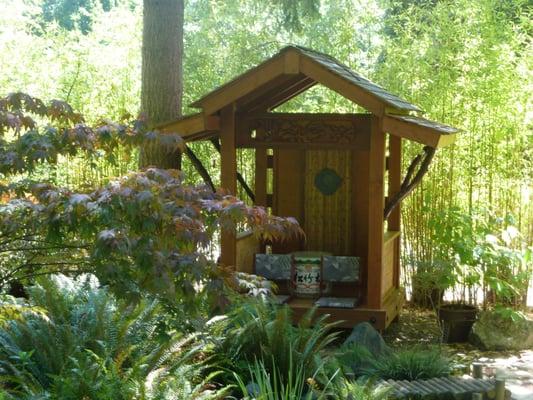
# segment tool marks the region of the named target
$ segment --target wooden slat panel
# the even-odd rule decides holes
[[[317,150],[307,150],[306,153],[305,193],[305,222],[304,229],[307,238],[306,245],[306,249],[316,251],[328,251],[323,240],[324,234],[323,225],[326,217],[324,209],[323,195],[314,187],[314,178],[326,161],[326,152]]]
[[[244,272],[252,274],[253,272],[254,258],[255,254],[260,253],[260,244],[258,238],[250,232],[246,232],[237,235],[236,242],[236,267],[237,271]]]
[[[337,255],[354,255],[352,212],[351,152],[347,150],[307,150],[306,155],[305,201],[305,230],[307,237],[306,249],[311,250],[327,251]],[[333,195],[324,195],[315,187],[315,177],[323,168],[329,168],[335,171],[342,179],[341,185]]]
[[[385,149],[385,134],[382,129],[381,120],[375,116],[372,122],[372,126],[369,161],[369,195],[368,200],[369,204],[368,217],[368,290],[367,299],[369,308],[381,308],[382,302],[382,292],[381,287],[382,283],[383,239],[384,238],[383,227],[384,195]]]
[[[398,239],[394,239],[384,243],[383,256],[383,267],[381,289],[381,296],[383,297],[394,285],[394,269],[395,253],[394,255],[396,240]]]
[[[272,208],[273,214],[284,217],[295,217],[301,225],[304,226],[304,182],[303,175],[305,168],[305,156],[304,152],[300,150],[274,149],[274,168],[273,173],[274,179],[273,202]],[[301,245],[301,239],[297,239],[273,244],[273,252],[284,253],[299,250]]]

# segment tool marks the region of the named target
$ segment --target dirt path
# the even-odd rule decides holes
[[[440,344],[440,333],[435,314],[429,311],[412,308],[404,308],[399,323],[391,325],[383,336],[386,342],[391,346],[396,348],[407,347],[415,345],[436,345],[441,347],[442,351],[450,357],[454,363],[456,374],[467,374],[472,362],[480,362],[484,364],[484,373],[490,377],[498,376],[506,379],[506,387],[511,391],[513,400],[533,400],[533,349],[519,352],[505,351],[500,352],[488,351],[482,351],[467,343],[463,344]]]

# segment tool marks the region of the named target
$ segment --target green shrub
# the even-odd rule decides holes
[[[306,378],[319,375],[324,371],[324,366],[334,358],[325,350],[337,337],[337,333],[332,332],[332,328],[337,324],[327,324],[324,317],[314,318],[314,310],[310,310],[294,327],[291,310],[286,306],[280,307],[261,300],[250,300],[241,304],[231,311],[223,324],[222,337],[216,345],[216,352],[224,358],[222,362],[226,364],[228,368],[242,376],[249,374],[249,365],[257,361],[262,363],[268,373],[274,376],[279,373],[283,381],[295,381],[297,372],[292,366],[296,364]],[[327,381],[327,377],[320,376],[321,380]]]
[[[367,348],[356,343],[353,342],[346,345],[343,345],[336,354],[337,361],[344,373],[349,375],[351,374],[357,377],[364,375],[365,372],[370,366],[374,360],[374,357]]]
[[[372,362],[370,367],[365,372],[366,375],[386,380],[390,379],[397,380],[406,380],[429,379],[437,377],[441,377],[449,375],[451,370],[451,363],[436,350],[424,350],[417,348],[402,350],[377,359]]]
[[[161,318],[159,305],[154,302],[142,302],[136,305],[128,305],[117,301],[103,288],[98,288],[95,278],[73,280],[60,275],[29,288],[29,303],[46,311],[46,317],[33,314],[23,319],[9,320],[0,330],[0,382],[5,391],[19,398],[96,399],[164,399],[204,397],[218,398],[221,393],[202,393],[206,382],[202,375],[206,367],[199,359],[200,346],[195,345],[195,338],[177,333],[167,334],[158,328]]]

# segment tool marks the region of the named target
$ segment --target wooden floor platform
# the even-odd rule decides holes
[[[378,330],[382,331],[388,327],[392,321],[397,318],[402,307],[404,300],[403,293],[399,290],[392,290],[386,297],[382,309],[370,309],[364,304],[358,307],[352,309],[340,308],[331,308],[323,307],[317,308],[317,316],[322,315],[330,315],[332,320],[341,321],[339,326],[343,328],[351,328],[358,323],[363,322],[369,322]],[[293,309],[295,319],[298,320],[315,304],[313,299],[292,298],[287,304]]]

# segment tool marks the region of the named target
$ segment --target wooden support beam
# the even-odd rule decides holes
[[[255,205],[266,207],[267,205],[267,148],[258,149],[255,149]]]
[[[211,115],[217,112],[231,103],[231,104],[250,93],[268,83],[273,79],[281,75],[285,74],[285,57],[281,54],[250,70],[233,81],[225,85],[221,88],[209,94],[205,97],[192,104],[193,107],[201,107],[206,115]]]
[[[304,91],[315,85],[317,82],[310,78],[306,78],[305,76],[302,76],[293,83],[286,86],[285,88],[281,90],[277,87],[270,92],[250,103],[246,108],[253,112],[269,111],[288,101]]]
[[[436,149],[429,146],[425,146],[422,153],[416,156],[408,167],[405,178],[400,187],[400,189],[394,196],[390,196],[384,209],[384,219],[388,219],[390,215],[396,207],[398,207],[403,199],[409,195],[422,180],[423,176],[427,173],[430,164],[434,156]]]
[[[188,145],[185,145],[185,154],[186,154],[197,171],[202,178],[205,184],[215,193],[215,188],[211,177],[201,161],[192,150]]]
[[[207,116],[202,113],[184,117],[177,120],[162,124],[156,127],[163,133],[175,133],[180,135],[186,141],[190,139],[191,137],[208,132],[214,132],[220,130],[220,122],[218,116]]]
[[[220,119],[221,159],[221,187],[233,195],[237,194],[236,177],[236,168],[237,162],[235,141],[236,137],[235,122],[235,114],[233,105],[229,105],[221,110]],[[221,236],[221,251],[220,262],[226,266],[235,266],[236,262],[236,234],[235,229],[222,229]]]
[[[272,208],[273,206],[273,194],[267,194],[267,199],[266,206]]]
[[[244,178],[241,173],[237,171],[236,173],[236,177],[237,181],[241,186],[244,190],[245,192],[252,202],[255,202],[255,195],[253,191],[249,186]],[[211,142],[215,148],[220,154],[221,152],[221,146],[219,142],[218,138],[215,137],[210,139]]]
[[[384,191],[385,155],[385,134],[382,127],[381,119],[373,116],[371,126],[369,164],[369,195],[368,200],[369,204],[368,215],[368,247],[367,266],[368,270],[367,283],[367,302],[369,308],[380,309],[382,305],[382,284],[384,229],[383,225]]]
[[[278,93],[280,87],[287,87],[291,86],[305,78],[303,74],[297,75],[288,75],[284,74],[278,76],[255,90],[236,101],[236,112],[245,112],[254,107],[254,105]]]
[[[274,164],[274,158],[272,154],[268,154],[270,155],[267,155],[267,168],[272,169]]]

